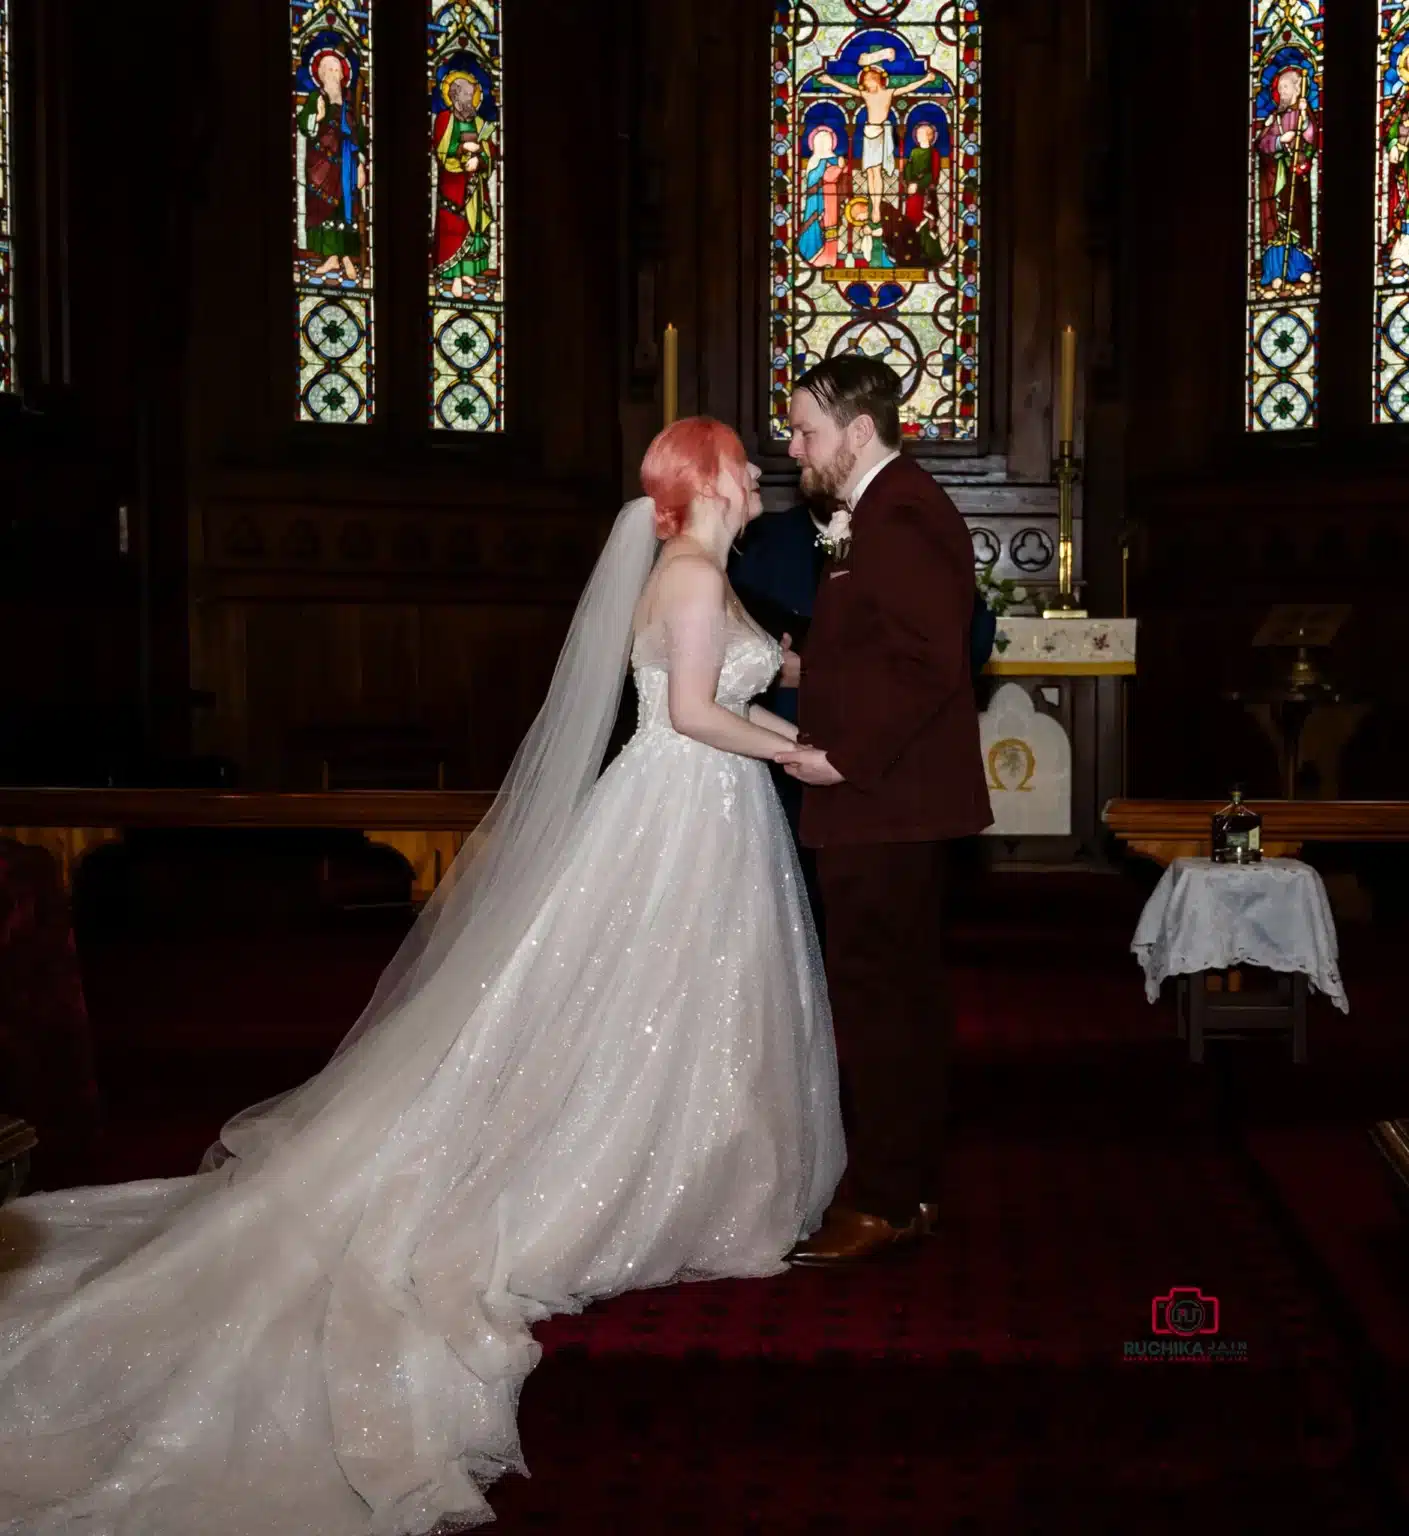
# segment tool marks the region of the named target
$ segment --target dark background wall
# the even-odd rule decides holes
[[[1354,611],[1322,663],[1354,699],[1375,705],[1349,743],[1335,789],[1346,798],[1403,795],[1407,780],[1388,744],[1404,732],[1406,695],[1401,656],[1405,645],[1406,438],[1402,428],[1370,426],[1376,15],[1372,6],[1327,7],[1320,430],[1312,434],[1244,434],[1243,417],[1247,103],[1245,7],[1214,0],[1185,0],[1154,15],[1148,7],[1115,7],[1109,22],[1126,87],[1120,94],[1123,355],[1120,387],[1126,402],[1125,511],[1131,526],[1131,608],[1142,620],[1134,760],[1137,791],[1149,795],[1218,794],[1237,776],[1259,793],[1277,793],[1276,765],[1267,738],[1222,692],[1286,669],[1287,653],[1251,650],[1251,640],[1273,603],[1349,603]],[[1353,718],[1325,717],[1314,729],[1345,733]],[[1180,59],[1174,87],[1158,61]]]
[[[276,0],[214,0],[172,28],[157,7],[120,27],[97,0],[15,0],[16,141],[24,403],[0,411],[0,680],[8,776],[62,782],[192,775],[192,756],[225,758],[246,784],[297,787],[316,777],[319,732],[418,729],[439,744],[452,784],[492,785],[535,709],[581,581],[659,417],[657,337],[668,318],[681,328],[681,407],[735,420],[764,463],[773,500],[789,495],[787,460],[762,437],[769,6],[761,0],[605,0],[591,7],[549,0],[507,19],[509,433],[501,440],[431,440],[422,423],[424,161],[420,6],[380,5],[377,24],[378,422],[372,429],[293,425],[285,7]],[[1082,332],[1083,541],[1091,607],[1118,613],[1127,536],[1131,611],[1142,619],[1132,787],[1145,794],[1217,794],[1232,775],[1274,789],[1271,748],[1223,690],[1258,663],[1247,644],[1271,601],[1352,601],[1357,609],[1332,657],[1349,681],[1383,701],[1347,755],[1343,793],[1397,793],[1384,735],[1402,707],[1403,434],[1366,428],[1370,303],[1369,168],[1343,151],[1372,141],[1373,16],[1339,8],[1327,45],[1343,59],[1328,90],[1325,266],[1323,428],[1312,441],[1247,439],[1241,409],[1247,119],[1243,6],[1200,0],[1153,8],[1105,0],[1018,0],[994,9],[985,33],[985,439],[973,449],[931,458],[970,516],[1051,518],[1055,341],[1066,321]]]

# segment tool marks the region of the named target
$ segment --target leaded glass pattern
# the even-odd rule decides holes
[[[1251,432],[1309,429],[1318,422],[1319,305],[1321,288],[1321,199],[1323,44],[1323,0],[1252,0],[1250,99],[1251,103],[1246,427]]]
[[[18,385],[15,358],[15,329],[12,210],[13,206],[10,161],[11,125],[10,90],[10,0],[0,0],[0,393],[17,391]]]
[[[872,355],[892,366],[902,378],[902,429],[910,438],[966,442],[978,438],[981,214],[981,33],[978,0],[809,0],[774,0],[771,71],[772,141],[769,428],[774,439],[786,439],[790,392],[797,375],[825,357],[850,350]]]
[[[328,424],[369,423],[374,410],[372,22],[370,0],[290,0],[295,238],[293,259],[297,333],[297,416],[300,421]]]
[[[500,0],[429,0],[428,62],[431,211],[429,270],[429,409],[432,429],[491,433],[503,430],[503,110]]]
[[[1409,88],[1409,4],[1402,0],[1381,2],[1377,74],[1376,206],[1375,215],[1374,420],[1378,423],[1409,423]]]

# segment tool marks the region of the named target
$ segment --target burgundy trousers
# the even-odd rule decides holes
[[[909,1223],[919,1202],[938,1200],[939,1158],[953,1012],[941,958],[945,846],[941,841],[824,848],[818,850],[818,877],[827,924],[825,960],[842,1080],[842,1105],[849,1154],[844,1203],[897,1224]]]

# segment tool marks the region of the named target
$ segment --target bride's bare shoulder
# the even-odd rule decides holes
[[[724,573],[716,562],[696,549],[686,547],[673,550],[668,546],[663,550],[658,569],[659,581],[672,583],[675,587],[713,589],[722,593],[725,585]]]
[[[717,564],[696,549],[686,546],[673,548],[668,543],[663,549],[638,606],[634,628],[640,635],[664,620],[674,621],[684,613],[718,609],[722,613],[727,599],[724,574]]]
[[[724,607],[726,586],[724,573],[715,562],[697,550],[686,548],[672,550],[667,546],[658,565],[654,585],[658,606],[665,607],[708,605]]]

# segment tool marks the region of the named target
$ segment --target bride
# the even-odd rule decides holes
[[[699,417],[666,428],[645,455],[642,498],[624,507],[581,600],[545,702],[493,806],[382,978],[370,1005],[325,1069],[299,1089],[238,1115],[195,1176],[33,1196],[0,1212],[0,1529],[31,1535],[186,1536],[217,1521],[221,1536],[395,1536],[493,1519],[482,1491],[504,1471],[525,1471],[515,1423],[519,1388],[540,1355],[530,1325],[626,1289],[779,1272],[789,1248],[817,1227],[844,1165],[835,1061],[821,962],[789,834],[765,765],[794,738],[793,727],[750,704],[780,668],[780,649],[745,617],[722,574],[730,543],[759,510],[756,472],[729,428]],[[598,779],[629,654],[641,699],[637,733]]]

